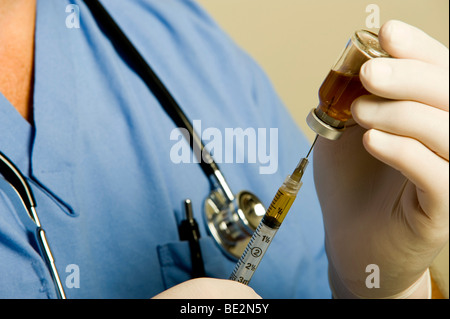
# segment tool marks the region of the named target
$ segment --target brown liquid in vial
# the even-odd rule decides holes
[[[318,109],[325,113],[330,117],[342,122],[345,122],[352,118],[350,107],[353,101],[360,96],[370,94],[363,86],[359,78],[359,75],[350,75],[331,70],[322,84],[319,90],[319,98],[320,102]],[[332,123],[326,123],[333,126]]]

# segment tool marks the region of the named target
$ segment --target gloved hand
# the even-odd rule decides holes
[[[324,217],[330,284],[337,298],[357,297],[370,298],[420,298],[429,296],[429,275],[427,271],[434,258],[448,240],[449,224],[449,60],[448,49],[418,29],[398,21],[390,21],[382,26],[379,33],[381,46],[395,59],[376,59],[368,61],[361,69],[360,77],[363,84],[373,95],[360,97],[352,104],[352,113],[358,125],[348,128],[339,141],[318,140],[314,153],[314,172],[317,189]],[[380,278],[379,288],[368,288],[365,280],[371,281],[377,275],[370,269],[366,273],[366,267],[373,264],[378,266]]]
[[[197,278],[195,279],[189,280],[173,287],[155,296],[154,299],[261,299],[261,297],[255,293],[251,287],[232,280],[207,278]]]

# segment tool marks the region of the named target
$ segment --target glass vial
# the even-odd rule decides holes
[[[362,95],[370,94],[363,86],[359,78],[360,69],[363,64],[370,59],[382,57],[390,57],[381,47],[379,43],[377,34],[364,30],[359,30],[354,33],[337,62],[331,69],[321,86],[319,90],[319,105],[308,114],[306,121],[310,128],[318,134],[330,140],[336,140],[341,136],[347,123],[352,117],[350,109],[352,102],[358,97]]]

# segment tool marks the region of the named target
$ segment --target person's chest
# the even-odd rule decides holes
[[[35,8],[34,1],[30,1],[13,7],[8,14],[4,14],[0,15],[0,23],[1,27],[0,36],[0,91],[23,117],[30,122],[32,121],[33,70],[34,60],[34,42],[35,20]]]

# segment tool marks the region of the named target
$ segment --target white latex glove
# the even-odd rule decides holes
[[[238,282],[224,279],[202,278],[198,278],[196,279],[189,280],[173,287],[155,296],[154,299],[261,299],[261,297],[255,293],[251,287],[242,284]]]
[[[382,26],[379,34],[381,46],[396,59],[376,59],[369,61],[362,67],[360,77],[363,84],[374,95],[360,97],[352,104],[352,113],[358,125],[348,128],[339,141],[318,140],[314,155],[314,172],[317,190],[323,211],[326,234],[326,246],[329,263],[330,284],[338,298],[357,297],[369,298],[414,297],[418,298],[427,297],[430,284],[427,270],[435,257],[448,240],[449,224],[449,60],[448,49],[418,29],[398,21],[390,21]],[[380,272],[380,287],[368,289],[365,280],[372,274],[365,271],[369,264],[377,264]]]

